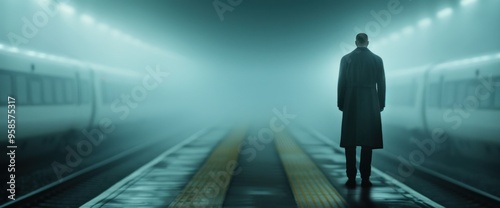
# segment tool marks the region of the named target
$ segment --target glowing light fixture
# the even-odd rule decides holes
[[[384,45],[388,43],[389,41],[388,42],[387,38],[384,38],[379,41],[381,45]]]
[[[123,40],[129,42],[131,42],[132,38],[131,36],[124,34],[122,37]]]
[[[440,18],[444,18],[450,16],[453,12],[453,10],[452,9],[448,7],[449,8],[445,8],[441,10],[437,13],[437,17]]]
[[[397,33],[393,33],[393,35],[392,33],[390,37],[391,39],[392,40],[398,40],[400,37],[401,36]]]
[[[65,3],[61,3],[58,5],[58,9],[62,12],[69,15],[73,15],[75,13],[75,9],[74,8],[70,6]]]
[[[16,47],[13,47],[9,48],[9,51],[13,53],[18,53],[19,51],[20,50]]]
[[[105,24],[101,23],[98,25],[98,29],[103,30],[108,30],[109,28],[109,26]]]
[[[121,33],[121,31],[115,29],[111,31],[113,32],[111,34],[116,37],[120,37],[124,34]]]
[[[414,31],[413,27],[409,26],[408,26],[404,28],[403,31],[404,34],[412,34]]]
[[[43,53],[38,53],[37,56],[38,57],[43,59],[47,57],[47,55]]]
[[[26,52],[26,55],[31,56],[36,56],[37,54],[37,53],[33,51],[30,51]]]
[[[463,0],[459,3],[463,6],[466,6],[476,2],[476,0]]]
[[[480,59],[482,61],[486,61],[491,60],[491,56],[487,55],[483,56],[481,56]]]
[[[421,20],[418,22],[419,27],[426,27],[430,25],[431,25],[432,21],[430,18],[426,18]]]
[[[138,40],[134,38],[132,38],[131,43],[138,46],[141,45],[141,41]]]
[[[90,16],[85,14],[83,14],[80,19],[81,19],[82,22],[86,24],[89,24],[90,25],[94,23],[94,19]]]
[[[48,59],[55,61],[57,61],[57,56],[52,55],[48,55],[47,58]]]

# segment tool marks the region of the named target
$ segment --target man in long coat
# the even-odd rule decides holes
[[[369,187],[372,185],[369,179],[371,172],[371,167],[372,149],[383,148],[381,118],[381,112],[385,106],[385,96],[386,90],[384,69],[382,59],[370,51],[367,47],[369,43],[368,36],[364,33],[359,33],[356,37],[356,49],[343,57],[340,64],[338,87],[338,108],[343,112],[341,134],[341,139],[340,146],[345,148],[346,162],[346,171],[348,179],[345,185],[350,188],[354,188],[356,184],[355,180],[357,172],[356,165],[356,146],[362,146],[361,154],[360,169],[362,181],[362,187]]]

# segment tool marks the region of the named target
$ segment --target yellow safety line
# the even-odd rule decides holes
[[[216,148],[211,154],[202,166],[184,188],[183,190],[171,204],[169,207],[222,207],[226,193],[229,187],[230,181],[232,178],[236,162],[237,162],[240,146],[245,136],[246,131],[241,129],[236,129],[229,134]],[[221,178],[216,177],[220,175],[224,176]],[[228,165],[230,168],[228,171]]]
[[[331,184],[323,173],[301,148],[296,143],[290,136],[284,133],[276,134],[275,144],[283,165],[294,195],[296,203],[300,207],[348,207],[347,203],[340,195],[337,191]]]

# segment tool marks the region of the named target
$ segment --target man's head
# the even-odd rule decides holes
[[[356,39],[355,43],[357,47],[367,47],[369,43],[367,34],[363,33],[359,33],[356,35]]]

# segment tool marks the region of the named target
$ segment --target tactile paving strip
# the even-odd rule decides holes
[[[179,196],[171,203],[169,207],[221,207],[223,203],[233,172],[236,167],[240,146],[244,138],[246,130],[236,129],[227,136],[216,148],[209,157],[204,164],[193,177],[183,190]]]
[[[294,194],[295,199],[299,207],[347,207],[347,203],[330,183],[323,173],[301,148],[296,143],[289,135],[282,133],[277,135],[275,142],[277,150],[281,159]]]

